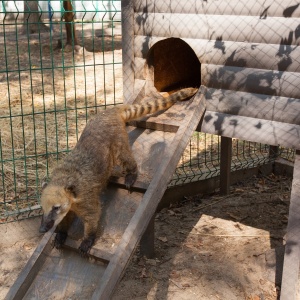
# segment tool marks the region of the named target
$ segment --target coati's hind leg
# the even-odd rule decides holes
[[[73,221],[75,217],[75,213],[71,211],[69,211],[67,215],[64,218],[59,224],[56,229],[56,233],[57,232],[53,242],[53,246],[57,249],[60,249],[65,242],[67,238],[68,234],[68,230],[73,222]]]
[[[138,173],[137,164],[133,156],[131,148],[130,148],[128,140],[122,145],[122,149],[119,158],[121,163],[126,174],[125,177],[125,185],[129,192],[132,186],[135,182],[137,178]]]

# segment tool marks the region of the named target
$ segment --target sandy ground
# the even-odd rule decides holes
[[[283,242],[287,221],[290,193],[291,180],[285,177],[272,175],[252,178],[239,184],[232,186],[230,195],[221,197],[218,193],[209,195],[199,195],[182,199],[180,203],[164,209],[157,214],[155,220],[155,256],[152,260],[140,256],[138,248],[114,294],[113,300],[136,299],[215,299],[276,300],[280,292],[278,276],[280,272],[280,259],[276,262],[279,266],[275,274],[275,249],[279,254],[283,249]],[[0,263],[0,298],[2,300],[34,250],[41,237],[38,232],[39,218],[0,225],[0,231],[2,238],[0,245],[1,256]]]

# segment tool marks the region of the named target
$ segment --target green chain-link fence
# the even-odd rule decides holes
[[[2,1],[0,16],[0,59],[2,63],[0,69],[0,223],[33,216],[40,214],[39,197],[41,183],[49,174],[56,161],[72,149],[89,117],[108,106],[122,103],[122,78],[121,21],[120,17],[121,0],[99,1],[74,1]],[[181,184],[214,176],[219,175],[220,153],[220,142],[217,136],[195,133],[183,156],[170,185]],[[233,170],[261,165],[274,159],[270,154],[270,146],[235,140],[233,144],[233,157],[232,166]],[[285,151],[286,158],[293,159],[293,153]],[[66,4],[72,5],[72,9],[66,7]]]

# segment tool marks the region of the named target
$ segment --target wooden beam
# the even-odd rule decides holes
[[[186,36],[181,36],[181,39],[189,45],[193,50],[201,63],[216,65],[236,66],[239,65],[241,66],[246,65],[247,68],[273,70],[283,71],[288,69],[289,72],[300,72],[300,66],[298,59],[300,55],[300,51],[299,47],[295,47],[291,53],[289,53],[289,59],[274,62],[275,57],[277,57],[280,45],[276,44],[268,44],[266,40],[265,42],[256,44],[253,48],[253,43],[246,41],[241,42],[221,39],[222,40],[202,39],[200,36],[196,38],[189,38]],[[157,36],[150,36],[136,35],[134,39],[134,67],[140,73],[141,79],[145,79],[141,68],[143,68],[149,49],[158,42],[167,38],[161,35]]]
[[[230,177],[231,173],[231,169],[232,149],[232,138],[222,137],[221,138],[221,151],[220,172],[220,194],[225,195],[229,194],[230,184],[231,179]]]
[[[282,282],[281,289],[281,293],[280,300],[297,300],[297,292],[299,284],[299,280],[300,254],[300,155],[299,151],[297,151],[295,159],[293,179],[289,212],[287,231],[286,240],[284,261],[283,270]]]
[[[265,120],[271,120],[279,122],[283,122],[289,124],[300,124],[300,116],[298,112],[300,111],[300,100],[295,98],[291,98],[279,96],[272,96],[264,94],[258,94],[233,90],[207,88],[207,103],[206,107],[208,111],[213,111],[233,115],[237,115]]]
[[[100,249],[93,247],[89,252],[88,256],[95,258],[95,259],[103,262],[104,263],[108,263],[110,260],[113,254],[106,251],[104,251],[101,249]],[[81,243],[81,241],[78,241],[68,238],[65,243],[64,246],[65,247],[79,252],[78,249]]]
[[[189,14],[194,13],[212,15],[212,14],[219,15],[250,15],[260,17],[265,17],[264,12],[268,18],[273,17],[282,17],[284,10],[292,6],[297,6],[299,2],[296,0],[285,0],[284,2],[269,0],[264,1],[258,5],[255,0],[224,0],[220,2],[214,1],[183,0],[161,1],[156,1],[154,5],[149,5],[149,1],[145,0],[138,0],[133,2],[135,3],[134,11],[143,13],[147,7],[147,12],[164,13],[170,12],[174,13]],[[296,10],[292,17],[298,17],[300,12]]]
[[[134,13],[134,34],[146,36],[180,37],[216,40],[221,38],[221,40],[229,40],[237,42],[242,42],[247,41],[251,43],[267,43],[280,45],[289,32],[294,32],[299,24],[298,18],[286,18],[283,16],[280,18],[258,18],[257,16],[241,15],[229,15],[225,14],[219,15],[208,15],[208,17],[204,14],[195,14],[193,9],[193,14],[179,14],[169,12],[160,14],[155,12],[147,11],[146,15],[144,11],[139,13]],[[291,45],[297,45],[297,39],[291,39]],[[149,9],[150,5],[144,8]],[[155,9],[155,4],[151,6]],[[254,6],[255,1],[252,1]]]
[[[8,293],[5,298],[5,300],[18,300],[23,298],[34,280],[40,269],[44,263],[48,255],[52,249],[51,240],[55,228],[53,228],[46,233],[45,233],[41,241],[38,245],[31,257],[10,289]]]
[[[75,45],[79,45],[75,28],[74,18],[75,14],[73,11],[73,9],[72,2],[69,0],[67,1],[63,1],[63,7],[65,12],[64,14],[65,24],[67,39],[67,44],[70,45],[74,44]]]
[[[241,63],[234,66],[207,64],[201,63],[201,84],[210,88],[239,91],[250,93],[264,94],[271,96],[279,96],[299,99],[299,91],[298,87],[300,83],[299,72],[280,71],[275,68],[269,69],[257,69],[246,67]]]
[[[274,146],[270,145],[269,151],[269,155],[270,159],[275,159],[279,156],[280,152],[279,146]]]
[[[272,145],[281,145],[288,148],[300,148],[300,126],[295,124],[290,124],[274,121],[264,120],[241,116],[237,116],[209,111],[206,111],[203,120],[202,124],[198,127],[198,131],[229,137],[237,138],[249,141]]]
[[[140,243],[140,254],[141,256],[145,256],[147,258],[153,258],[155,253],[155,232],[154,228],[155,222],[155,215],[153,215],[143,235],[142,236]]]

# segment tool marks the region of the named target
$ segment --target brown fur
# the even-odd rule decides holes
[[[131,151],[125,126],[127,121],[138,118],[144,115],[168,108],[179,100],[183,100],[192,96],[196,93],[197,89],[193,88],[187,88],[179,91],[166,98],[162,97],[143,104],[129,105],[123,105],[112,108],[102,112],[88,122],[77,144],[73,150],[55,169],[52,174],[50,183],[44,188],[41,197],[41,203],[44,213],[43,220],[40,229],[41,232],[46,232],[54,225],[58,225],[57,229],[58,231],[54,243],[57,248],[61,247],[67,236],[67,231],[75,214],[83,220],[84,228],[84,237],[79,249],[83,254],[87,253],[94,243],[95,238],[101,211],[99,200],[100,193],[106,186],[114,166],[118,165],[122,167],[126,174],[125,181],[127,188],[130,188],[136,179],[137,175],[137,166]]]

